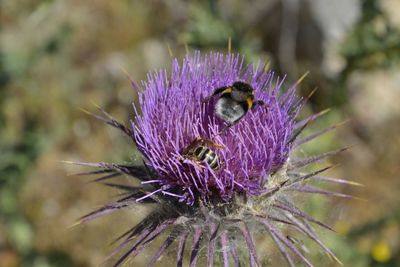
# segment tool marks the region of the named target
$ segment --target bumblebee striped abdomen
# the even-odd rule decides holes
[[[207,147],[203,146],[198,146],[193,152],[193,156],[199,161],[203,162],[209,165],[211,169],[217,170],[220,166],[220,162],[218,157],[216,153]]]

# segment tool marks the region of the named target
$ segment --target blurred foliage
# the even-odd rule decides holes
[[[341,48],[341,52],[346,61],[346,66],[339,77],[340,83],[332,96],[336,104],[344,105],[348,97],[345,86],[348,79],[352,72],[362,70],[381,69],[385,69],[399,66],[400,60],[400,33],[399,29],[390,24],[387,15],[381,9],[377,0],[362,0],[362,15],[359,21],[348,34],[346,39]]]
[[[194,5],[192,8],[191,13],[193,14],[193,18],[187,26],[187,31],[183,33],[181,37],[183,41],[187,43],[190,47],[194,47],[210,49],[210,47],[218,48],[222,49],[226,49],[227,40],[233,36],[235,32],[232,26],[229,22],[224,20],[216,13],[215,8],[206,9],[206,8]]]
[[[143,80],[148,69],[169,67],[168,45],[175,56],[179,57],[185,53],[185,44],[190,51],[194,49],[226,51],[230,37],[233,51],[245,54],[247,62],[268,61],[271,68],[281,75],[287,73],[289,83],[310,69],[310,76],[302,83],[301,92],[305,96],[316,87],[320,88],[311,100],[303,116],[330,106],[332,111],[313,125],[313,130],[330,125],[350,116],[355,106],[351,84],[355,74],[364,73],[367,77],[373,71],[398,71],[400,55],[400,27],[393,24],[389,14],[382,7],[382,0],[360,0],[360,18],[345,31],[344,38],[333,45],[335,49],[329,50],[330,44],[312,1],[299,0],[300,5],[288,8],[286,0],[226,1],[183,1],[179,0],[123,1],[21,1],[6,0],[1,3],[0,20],[1,29],[0,54],[0,266],[10,267],[17,266],[92,266],[99,263],[105,251],[109,251],[103,233],[114,236],[109,230],[127,219],[94,225],[89,229],[66,232],[66,228],[79,216],[94,207],[102,195],[106,200],[111,193],[104,189],[86,187],[80,178],[65,177],[76,170],[59,164],[59,160],[112,161],[139,161],[137,154],[124,137],[86,116],[79,108],[94,110],[90,101],[95,102],[121,120],[128,121],[132,114],[131,103],[137,100],[123,69],[135,80]],[[399,115],[390,113],[390,119],[379,125],[370,125],[372,136],[363,139],[365,122],[357,116],[345,131],[340,130],[339,135],[327,134],[304,147],[305,153],[316,153],[361,140],[360,153],[356,153],[332,174],[349,178],[359,176],[363,183],[372,187],[367,196],[373,198],[370,204],[355,204],[335,199],[328,201],[316,196],[304,203],[308,211],[320,218],[328,218],[342,236],[326,235],[325,240],[348,266],[400,266],[399,197],[390,191],[397,187],[394,177],[399,171],[393,162],[399,157],[399,148],[385,141],[389,135],[384,125],[395,126]],[[334,54],[334,60],[328,60],[328,65],[335,61],[343,62],[336,72],[326,72],[323,60],[328,54]],[[312,250],[314,261],[334,266],[320,255],[319,250]],[[379,159],[362,164],[355,157],[368,157],[368,151]],[[343,192],[363,195],[362,190],[343,188]],[[289,33],[289,47],[281,48]],[[393,128],[389,133],[398,133],[399,128]],[[391,161],[384,158],[391,152]],[[374,113],[366,107],[365,113]]]
[[[400,42],[400,31],[390,24],[388,18],[379,7],[377,1],[369,0],[364,0],[362,7],[362,16],[360,21],[349,34],[347,39],[342,48],[342,52],[347,61],[347,65],[343,75],[348,75],[348,72],[361,69],[382,68],[389,68],[400,63],[400,46],[398,45]]]

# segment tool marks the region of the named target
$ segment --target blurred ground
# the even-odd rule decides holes
[[[170,59],[168,45],[178,58],[185,53],[185,43],[191,49],[226,51],[228,37],[232,38],[232,50],[245,54],[249,60],[270,60],[272,68],[294,80],[310,69],[310,74],[303,83],[300,92],[306,96],[315,86],[319,87],[306,112],[318,111],[328,107],[333,110],[316,124],[315,128],[350,118],[350,122],[343,126],[336,135],[326,135],[306,147],[307,152],[316,152],[345,145],[356,144],[350,151],[331,160],[342,164],[329,174],[363,183],[365,187],[342,187],[341,191],[353,194],[368,201],[346,201],[333,199],[329,203],[318,198],[304,202],[310,212],[334,225],[341,235],[329,234],[324,238],[347,266],[400,266],[400,196],[398,192],[400,185],[400,104],[400,2],[396,0],[311,0],[193,1],[174,0],[128,1],[26,0],[22,1],[2,0],[0,14],[0,267],[27,266],[96,266],[110,249],[109,242],[128,225],[132,224],[144,210],[135,210],[95,221],[89,225],[68,229],[75,219],[112,197],[115,192],[86,182],[82,177],[68,176],[81,170],[64,164],[60,160],[107,161],[138,161],[135,149],[125,137],[84,114],[79,108],[94,110],[93,101],[123,121],[128,121],[132,114],[131,102],[135,102],[136,96],[121,68],[125,69],[134,80],[141,81],[149,69],[168,67]],[[324,266],[335,266],[315,252],[314,262],[324,262]],[[138,257],[131,266],[141,266],[143,258]]]

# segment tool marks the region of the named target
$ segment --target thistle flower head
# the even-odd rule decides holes
[[[251,196],[265,192],[264,185],[269,176],[286,162],[292,145],[289,141],[293,131],[294,117],[296,110],[294,90],[289,90],[287,95],[282,96],[280,88],[283,80],[275,79],[273,72],[266,72],[261,65],[244,66],[242,57],[233,55],[211,54],[202,58],[199,53],[192,56],[187,56],[181,65],[175,60],[172,65],[170,78],[164,70],[148,74],[148,81],[143,84],[144,91],[140,96],[141,115],[136,111],[136,121],[133,126],[136,144],[148,161],[148,165],[158,174],[156,182],[164,195],[171,192],[189,204],[200,198],[206,202],[212,199],[229,201],[235,193],[242,193]],[[256,99],[263,100],[265,104],[248,113],[239,123],[223,134],[224,122],[214,115],[215,100],[203,103],[203,99],[212,94],[214,89],[233,84],[237,81],[247,81],[254,89]],[[183,154],[184,148],[190,145],[196,138],[207,138],[223,147],[214,151],[221,161],[221,168],[216,172],[212,168],[201,169]]]
[[[246,266],[261,266],[252,235],[261,230],[269,234],[290,266],[294,266],[293,254],[308,266],[313,266],[293,240],[282,232],[282,225],[316,242],[325,253],[337,259],[331,250],[325,246],[313,229],[314,224],[327,229],[331,228],[302,211],[293,201],[293,192],[300,192],[349,197],[339,193],[321,189],[309,184],[313,180],[340,183],[351,183],[344,180],[320,176],[329,166],[314,172],[304,172],[303,167],[343,150],[336,150],[305,158],[296,158],[296,149],[301,145],[331,130],[335,129],[337,125],[324,129],[305,137],[299,138],[299,134],[309,123],[324,113],[318,113],[298,122],[295,118],[305,101],[295,95],[296,84],[283,91],[283,79],[275,76],[273,72],[265,70],[263,65],[246,65],[240,55],[211,53],[205,57],[197,53],[186,57],[180,65],[177,60],[173,61],[170,75],[164,70],[152,72],[142,84],[139,96],[139,108],[135,109],[135,117],[130,128],[118,122],[108,113],[100,109],[103,115],[91,114],[97,118],[123,131],[132,139],[143,157],[143,166],[106,163],[78,163],[101,169],[85,174],[104,174],[97,181],[124,191],[123,197],[100,208],[81,218],[80,222],[86,222],[102,215],[138,204],[157,203],[156,208],[145,218],[118,238],[122,242],[109,257],[120,254],[114,266],[122,264],[130,257],[137,255],[162,233],[168,233],[168,237],[150,260],[149,266],[153,266],[173,242],[178,242],[177,266],[182,266],[186,241],[191,238],[190,266],[196,266],[201,244],[206,246],[207,266],[212,266],[218,259],[213,255],[218,252],[224,265],[234,264],[240,267],[240,262],[247,261]],[[229,125],[215,114],[215,107],[220,95],[206,101],[216,88],[229,87],[237,81],[243,81],[254,89],[254,98],[265,103],[253,109],[249,109],[235,125]],[[121,174],[126,174],[140,180],[141,186],[132,186],[108,181]],[[248,255],[247,259],[240,256],[240,250],[245,250]],[[196,140],[202,140],[197,146]]]

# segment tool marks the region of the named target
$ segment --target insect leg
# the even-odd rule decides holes
[[[261,100],[256,100],[258,101],[254,101],[253,104],[252,109],[251,107],[252,111],[255,107],[265,105],[265,102]]]

